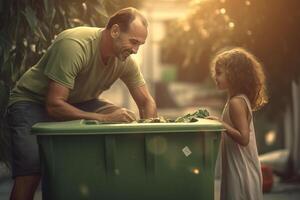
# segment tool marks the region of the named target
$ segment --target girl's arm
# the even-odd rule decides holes
[[[249,111],[246,103],[244,99],[237,97],[235,97],[229,100],[229,113],[231,121],[233,125],[233,127],[228,124],[224,122],[223,123],[226,130],[226,133],[236,142],[243,146],[247,146],[249,142],[250,132],[250,126]]]
[[[218,119],[223,125],[226,130],[225,133],[234,140],[234,141],[243,146],[247,146],[249,142],[250,132],[250,127],[249,110],[246,103],[242,98],[235,97],[229,100],[229,113],[231,121],[233,125],[234,126],[232,126],[227,123],[223,121]],[[215,119],[217,118],[211,117],[207,117],[210,119]]]

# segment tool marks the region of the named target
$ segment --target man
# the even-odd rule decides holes
[[[131,112],[107,102],[98,99],[99,94],[106,90],[119,78],[126,84],[139,109],[140,118],[157,117],[155,102],[149,93],[139,68],[129,55],[137,53],[140,45],[144,44],[147,36],[147,21],[135,8],[126,8],[119,11],[112,16],[104,29],[87,27],[80,27],[67,30],[58,35],[43,57],[23,75],[11,92],[8,111],[8,122],[11,130],[13,155],[12,166],[12,172],[14,179],[14,184],[11,194],[11,199],[32,199],[37,186],[40,180],[40,169],[37,144],[35,136],[30,135],[31,126],[38,122],[45,121],[87,119],[109,122],[129,122],[135,119]]]

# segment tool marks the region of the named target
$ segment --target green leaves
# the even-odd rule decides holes
[[[190,113],[185,115],[181,117],[176,118],[175,120],[169,119],[167,119],[162,116],[161,116],[157,118],[141,119],[137,121],[134,121],[134,123],[170,123],[174,123],[172,122],[179,123],[184,123],[197,122],[198,120],[198,118],[204,118],[208,116],[209,116],[209,112],[205,109],[203,109],[199,108],[198,110],[191,114]]]
[[[33,31],[37,26],[38,22],[38,21],[36,17],[35,12],[31,7],[27,6],[26,5],[25,9],[26,10],[21,12],[25,15],[27,21]]]
[[[10,157],[9,149],[10,147],[10,137],[7,131],[5,122],[4,115],[6,110],[6,106],[8,99],[9,88],[7,86],[4,82],[0,80],[0,161],[4,160],[7,165],[9,165],[8,162],[8,161]]]
[[[4,82],[0,80],[0,115],[3,115],[7,101],[8,101],[8,96],[9,90],[7,86]]]
[[[35,11],[30,7],[28,6],[26,6],[25,11],[22,12],[26,19],[30,27],[32,32],[37,36],[41,38],[45,41],[47,41],[47,38],[46,40],[45,36],[41,30],[39,26],[39,23],[37,18],[36,15]]]
[[[192,114],[189,113],[182,117],[178,117],[175,121],[176,122],[194,122],[198,121],[197,118],[204,118],[208,116],[209,116],[209,112],[205,109],[202,109],[200,108]]]

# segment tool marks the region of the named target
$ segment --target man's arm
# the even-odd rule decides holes
[[[49,115],[54,118],[60,120],[88,119],[101,121],[112,122],[128,122],[133,120],[131,116],[124,110],[119,110],[115,112],[108,114],[103,114],[83,111],[73,106],[67,102],[69,95],[69,89],[54,81],[49,80],[49,86],[46,99],[46,108]]]
[[[139,109],[140,118],[144,119],[147,118],[153,118],[157,117],[157,111],[156,104],[149,92],[147,86],[145,85],[138,87],[129,88],[129,90]]]

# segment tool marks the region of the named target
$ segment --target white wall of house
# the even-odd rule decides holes
[[[142,10],[149,22],[149,37],[144,49],[144,55],[143,69],[146,79],[150,80],[150,82],[155,82],[161,80],[161,70],[163,66],[161,62],[160,45],[161,40],[165,37],[166,30],[165,23],[167,21],[177,19],[185,16],[187,11],[188,5],[187,0],[149,0],[145,2],[144,7]]]

